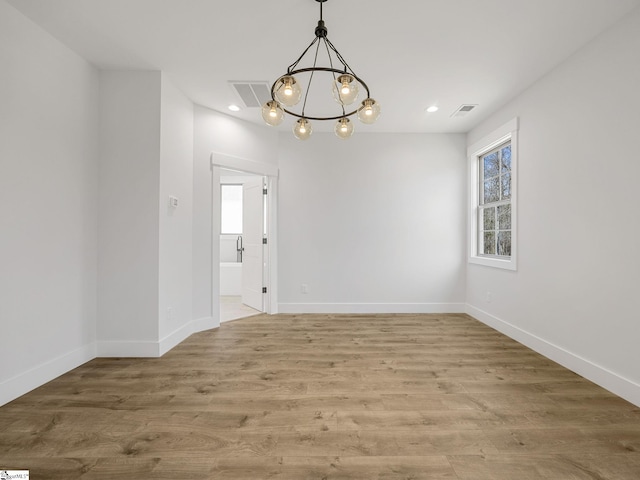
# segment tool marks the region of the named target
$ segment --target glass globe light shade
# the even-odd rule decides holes
[[[336,135],[340,138],[345,139],[349,138],[353,135],[354,131],[354,125],[348,118],[344,117],[337,121],[334,131]]]
[[[366,98],[362,103],[358,110],[357,114],[359,119],[362,123],[369,124],[373,124],[378,118],[380,114],[380,106],[375,100],[371,98]]]
[[[265,121],[268,125],[275,126],[279,125],[283,121],[284,117],[284,111],[278,102],[272,100],[265,103],[262,108],[262,116]]]
[[[275,87],[274,94],[277,101],[286,106],[294,106],[299,102],[302,96],[302,91],[300,86],[296,79],[292,76],[286,75],[277,80],[276,89]]]
[[[296,137],[301,140],[305,140],[309,138],[312,132],[312,127],[309,121],[304,118],[300,118],[302,119],[297,120],[293,128],[293,132]]]
[[[337,102],[343,105],[350,105],[356,101],[359,93],[359,88],[358,83],[354,76],[349,74],[343,74],[338,76],[333,83],[333,95]]]

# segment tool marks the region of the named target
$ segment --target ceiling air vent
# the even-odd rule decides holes
[[[270,85],[266,82],[234,81],[229,82],[242,101],[245,107],[250,108],[258,108],[271,99],[271,92]]]
[[[462,117],[466,115],[477,107],[479,105],[473,104],[464,104],[459,107],[451,116],[452,117]]]

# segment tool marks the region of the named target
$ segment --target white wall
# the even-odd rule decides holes
[[[517,273],[473,265],[468,266],[467,284],[469,312],[589,378],[640,405],[640,349],[638,345],[638,308],[634,300],[640,285],[640,223],[638,214],[640,166],[637,139],[640,128],[640,9],[606,32],[470,133],[467,141],[472,144],[503,123],[516,116],[520,118],[519,151],[519,255]],[[492,292],[492,303],[485,302],[486,291]]]
[[[169,79],[163,73],[162,77],[161,106],[160,184],[159,209],[160,220],[159,269],[159,336],[161,340],[174,335],[178,336],[168,343],[172,346],[186,337],[191,331],[187,326],[192,319],[192,257],[193,163],[193,103],[173,86]],[[174,208],[169,206],[169,196],[178,197],[178,207]]]
[[[6,3],[0,0],[0,236],[0,334],[3,350],[0,366],[0,405],[89,360],[95,355],[97,214],[96,200],[98,145],[98,74],[96,70]]]
[[[346,142],[330,134],[316,133],[307,142],[301,142],[287,132],[280,137],[279,222],[279,307],[281,312],[423,312],[464,311],[465,291],[466,178],[465,135],[413,134],[375,134],[357,133]],[[301,284],[308,285],[308,294],[302,294]]]
[[[277,165],[278,161],[277,155],[278,137],[277,131],[264,126],[242,121],[200,106],[195,106],[194,119],[193,232],[193,318],[198,319],[211,319],[219,309],[219,300],[212,298],[213,282],[219,282],[219,276],[212,277],[212,263],[219,264],[219,237],[212,239],[212,222],[213,208],[219,209],[219,195],[214,200],[210,158],[212,151],[270,165]]]
[[[154,345],[158,341],[159,317],[159,204],[161,128],[160,116],[161,96],[161,72],[102,71],[100,77],[100,125],[101,153],[99,177],[99,254],[98,325],[99,355],[153,355]]]
[[[99,296],[98,353],[102,356],[160,356],[195,331],[208,327],[193,321],[192,303],[193,161],[193,105],[161,72],[106,71],[101,73],[101,138],[99,252]],[[178,198],[178,207],[169,206],[169,196]]]

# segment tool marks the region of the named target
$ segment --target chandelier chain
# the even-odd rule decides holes
[[[312,70],[310,76],[304,98],[304,100],[302,108],[302,115],[304,118],[307,100],[314,74],[316,70]],[[318,42],[316,49],[314,60],[313,67],[315,69],[317,64],[317,60],[320,44],[320,42]],[[317,36],[316,39],[318,38]]]
[[[306,54],[317,41],[318,41],[319,37],[316,36],[314,39],[299,57],[298,59],[287,68],[287,73],[291,73],[291,72],[298,64]]]
[[[336,48],[328,38],[325,39],[326,43],[327,42],[331,49],[335,53],[337,58],[341,62],[344,67],[346,72],[348,71],[357,76],[338,51]]]
[[[333,62],[330,52],[329,46],[330,42],[326,37],[323,38],[325,45],[325,47],[327,51],[327,55],[329,60],[330,67],[332,70],[334,69]],[[331,71],[334,81],[336,81],[337,80],[336,71]],[[344,103],[340,104],[342,111],[343,115],[345,115],[346,111],[344,107]],[[314,64],[314,69],[316,66],[314,62]],[[333,50],[335,51],[335,47]],[[345,67],[346,69],[346,64]]]

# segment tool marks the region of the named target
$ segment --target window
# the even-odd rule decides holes
[[[516,201],[515,188],[516,184],[517,118],[469,148],[470,188],[470,251],[469,262],[514,270],[516,270]]]
[[[479,189],[478,226],[478,255],[495,255],[501,257],[511,257],[511,140],[494,150],[481,156],[479,163]]]
[[[221,234],[232,234],[237,235],[242,234],[243,214],[243,185],[221,184]]]

